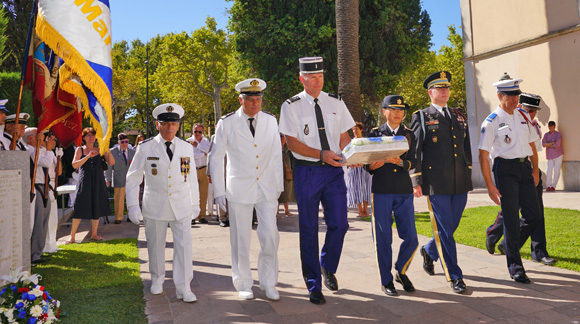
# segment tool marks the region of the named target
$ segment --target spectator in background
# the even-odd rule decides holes
[[[136,150],[137,146],[146,138],[141,134],[138,134],[136,138],[136,139],[134,147]]]
[[[200,124],[195,124],[193,128],[193,136],[187,139],[187,141],[194,146],[194,152],[195,164],[197,171],[197,177],[199,193],[199,200],[200,209],[199,215],[197,215],[198,222],[202,224],[207,224],[208,222],[206,218],[206,208],[207,202],[209,181],[206,173],[207,161],[207,157],[210,146],[209,140],[203,135],[204,127]],[[195,225],[195,219],[191,221]]]
[[[115,161],[114,165],[110,166],[105,173],[107,187],[113,186],[114,190],[114,200],[115,220],[115,224],[119,224],[123,221],[125,202],[125,194],[126,176],[127,172],[135,154],[135,149],[129,147],[129,141],[128,136],[124,133],[118,133],[118,145],[109,151]]]
[[[367,211],[371,193],[371,175],[361,166],[348,166],[346,183],[347,189],[348,208],[352,208],[356,206],[358,210],[359,217],[368,217],[370,216]],[[355,138],[363,138],[362,132],[365,128],[361,122],[356,122],[355,126],[352,128]]]
[[[77,194],[75,198],[72,224],[71,229],[71,237],[65,244],[75,243],[75,236],[82,219],[91,219],[91,234],[90,239],[93,241],[102,241],[102,237],[97,234],[99,218],[110,214],[110,209],[108,196],[103,169],[103,158],[110,166],[114,166],[115,160],[109,152],[106,152],[104,156],[100,156],[99,148],[94,146],[96,139],[96,132],[92,127],[88,127],[82,130],[82,139],[84,145],[76,149],[72,164],[73,168],[80,169],[79,181],[77,187]]]
[[[8,110],[6,107],[6,103],[8,102],[8,99],[2,99],[4,100],[0,100],[0,137],[3,137],[3,131],[4,133],[6,115],[9,111]],[[3,145],[1,141],[0,140],[0,145]]]
[[[542,146],[546,148],[546,157],[548,161],[547,176],[547,186],[546,191],[555,191],[555,187],[556,187],[560,176],[560,172],[563,159],[562,138],[560,132],[556,131],[556,123],[553,121],[549,121],[548,125],[549,131],[544,136],[542,140]]]
[[[291,165],[291,159],[292,157],[287,145],[285,137],[283,134],[280,134],[281,143],[282,147],[283,171],[284,185],[284,190],[278,199],[279,204],[282,203],[284,204],[284,215],[289,217],[294,215],[289,211],[289,202],[295,202],[294,184]]]

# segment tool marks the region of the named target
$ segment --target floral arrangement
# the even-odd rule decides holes
[[[36,324],[45,323],[49,324],[58,322],[61,315],[60,302],[52,298],[45,289],[46,288],[37,284],[41,277],[37,274],[29,275],[28,271],[21,271],[22,267],[11,271],[10,275],[0,276],[0,280],[4,286],[0,287],[0,323],[17,323]]]

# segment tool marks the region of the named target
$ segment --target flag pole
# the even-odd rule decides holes
[[[26,72],[29,50],[30,45],[32,36],[32,32],[34,27],[37,10],[37,0],[33,0],[31,16],[29,24],[26,43],[24,53],[23,63],[21,73],[21,80],[20,85],[19,96],[17,106],[15,124],[17,125],[19,121],[19,117],[21,108],[23,89]],[[14,150],[16,146],[16,139],[18,134],[18,130],[15,130],[9,150]]]

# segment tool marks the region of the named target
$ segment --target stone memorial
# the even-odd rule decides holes
[[[30,176],[29,172],[30,162],[30,156],[28,152],[16,151],[2,151],[0,154],[0,275],[9,274],[11,269],[15,269],[22,266],[27,271],[30,267],[30,237],[31,233],[30,220]]]

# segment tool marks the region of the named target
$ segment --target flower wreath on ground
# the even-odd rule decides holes
[[[61,316],[60,302],[52,298],[43,286],[37,285],[42,276],[35,274],[29,275],[28,271],[21,271],[22,267],[11,271],[9,275],[5,275],[0,277],[0,295],[0,323],[24,323],[28,324],[47,323],[58,323]]]

